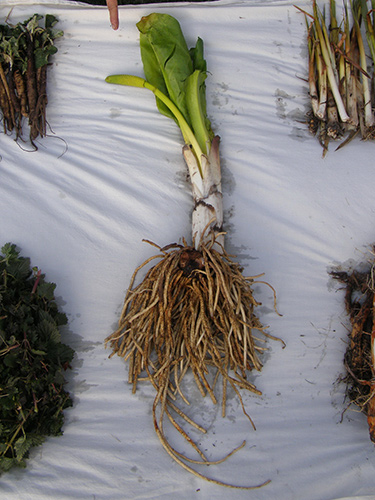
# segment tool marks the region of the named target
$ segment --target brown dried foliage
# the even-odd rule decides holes
[[[355,270],[350,273],[342,271],[332,271],[331,275],[345,285],[346,292],[345,297],[345,306],[350,319],[351,327],[347,349],[344,358],[344,362],[347,372],[345,379],[347,386],[346,392],[348,397],[367,417],[369,428],[370,438],[375,444],[375,376],[374,353],[375,331],[375,309],[374,264],[368,270],[360,272]]]

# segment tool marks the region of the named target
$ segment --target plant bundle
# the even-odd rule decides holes
[[[345,307],[350,319],[351,327],[349,334],[348,344],[344,359],[344,363],[346,370],[345,380],[346,384],[346,394],[350,401],[358,407],[367,417],[371,441],[375,443],[375,262],[373,256],[370,263],[365,270],[354,270],[350,272],[335,270],[330,273],[334,278],[345,285]]]
[[[59,312],[54,297],[55,284],[47,282],[41,271],[36,268],[30,269],[30,262],[28,258],[20,257],[15,245],[8,243],[1,248],[0,263],[0,473],[8,470],[14,466],[25,467],[30,448],[41,444],[47,436],[62,435],[63,410],[73,404],[68,392],[64,388],[64,371],[69,368],[74,354],[73,350],[61,341],[59,328],[67,322],[65,314]]]
[[[327,153],[330,140],[343,140],[337,149],[348,143],[354,137],[358,135],[364,140],[375,139],[374,99],[375,25],[374,11],[375,1],[369,9],[366,0],[354,0],[349,3],[345,1],[341,21],[337,17],[335,0],[329,1],[329,14],[321,11],[315,0],[313,0],[313,15],[304,12],[307,26],[309,66],[308,78],[311,109],[308,114],[309,130],[318,137],[323,150],[323,157]]]
[[[169,15],[153,13],[139,21],[141,54],[146,78],[128,75],[115,75],[107,77],[106,82],[145,88],[154,92],[159,112],[175,120],[181,130],[185,144],[182,151],[189,172],[194,202],[192,217],[192,243],[171,244],[162,248],[152,243],[160,251],[136,269],[127,292],[118,328],[105,340],[114,352],[129,362],[129,380],[135,393],[139,381],[146,380],[152,384],[156,392],[153,408],[154,428],[164,448],[180,465],[197,476],[225,486],[237,487],[206,477],[187,464],[212,464],[194,442],[177,420],[182,420],[205,433],[203,428],[193,421],[181,408],[190,404],[184,392],[182,383],[186,373],[190,371],[202,396],[208,395],[213,403],[217,403],[215,385],[222,379],[222,414],[225,415],[227,391],[232,389],[238,397],[246,416],[251,420],[245,409],[240,392],[242,388],[255,394],[262,394],[247,378],[252,370],[261,370],[262,364],[259,355],[266,347],[262,344],[269,336],[253,312],[258,303],[253,296],[252,286],[256,277],[244,277],[241,268],[224,249],[223,217],[219,147],[219,137],[214,134],[206,113],[205,81],[207,72],[203,51],[203,42],[199,37],[195,46],[189,51],[178,21]],[[176,450],[167,439],[163,427],[166,418],[194,449],[200,460],[192,459]],[[137,275],[143,268],[149,268],[143,280],[135,286]],[[158,262],[150,268],[149,263]],[[177,405],[177,397],[182,404]]]
[[[58,21],[56,17],[48,14],[44,17],[35,13],[32,17],[15,25],[6,24],[0,25],[0,107],[3,118],[3,125],[4,133],[14,133],[17,140],[23,140],[23,131],[26,123],[29,128],[29,140],[33,147],[37,149],[34,141],[39,137],[47,136],[47,121],[46,117],[47,97],[47,70],[50,56],[56,53],[55,39],[62,36],[63,32],[54,28]],[[44,27],[40,24],[44,18]]]

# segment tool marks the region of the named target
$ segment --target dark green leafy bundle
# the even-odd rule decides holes
[[[63,32],[54,28],[58,21],[56,17],[51,15],[42,16],[35,13],[32,17],[16,25],[5,24],[0,26],[0,106],[3,117],[4,133],[16,132],[16,139],[22,139],[23,124],[28,123],[29,129],[29,138],[32,145],[37,149],[34,142],[37,137],[44,137],[47,133],[46,109],[47,103],[47,68],[50,56],[56,53],[55,39],[62,36]],[[44,25],[40,24],[44,19]]]
[[[47,282],[43,274],[36,268],[30,268],[29,258],[20,257],[15,245],[8,243],[2,248],[0,258],[0,473],[8,470],[14,466],[25,466],[25,460],[31,447],[41,444],[46,436],[61,435],[64,419],[63,410],[73,404],[68,392],[64,388],[65,381],[64,372],[69,366],[75,352],[61,341],[59,327],[68,323],[65,314],[59,312],[54,297],[55,284]]]

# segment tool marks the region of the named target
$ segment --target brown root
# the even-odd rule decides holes
[[[13,74],[15,88],[16,90],[20,105],[20,112],[23,117],[27,117],[29,116],[28,111],[27,99],[26,86],[23,75],[21,73],[18,69],[16,69]]]
[[[351,322],[351,328],[348,345],[344,358],[344,363],[347,373],[345,378],[346,386],[346,394],[349,400],[354,404],[367,416],[369,427],[370,438],[375,444],[375,376],[374,353],[375,327],[375,315],[374,306],[375,302],[374,273],[374,262],[368,270],[360,272],[355,270],[350,273],[340,271],[332,271],[331,275],[345,285],[345,306]]]
[[[224,486],[237,487],[208,478],[195,471],[184,462],[210,464],[197,446],[175,420],[170,411],[172,410],[194,427],[200,428],[173,403],[179,395],[185,404],[190,404],[182,390],[182,380],[190,369],[197,386],[204,398],[207,394],[216,405],[215,385],[220,374],[223,381],[222,409],[225,416],[227,386],[231,386],[239,399],[245,415],[251,420],[245,409],[240,393],[242,388],[260,396],[261,392],[247,379],[249,372],[263,368],[258,355],[266,349],[262,344],[268,336],[254,313],[254,309],[259,303],[254,299],[252,289],[254,278],[244,277],[238,264],[234,262],[225,251],[219,252],[210,245],[201,245],[199,252],[186,244],[182,245],[173,244],[159,249],[160,253],[150,258],[135,271],[126,295],[118,329],[104,341],[113,351],[110,357],[116,354],[129,361],[129,380],[135,393],[138,381],[149,380],[157,392],[152,410],[155,430],[164,448],[181,466],[200,477]],[[164,433],[163,423],[165,416],[200,456],[203,461],[194,461],[171,447]],[[155,259],[161,260],[148,270],[143,281],[133,288],[134,281],[139,271]],[[254,332],[261,337],[255,339]],[[211,382],[213,372],[217,373]]]

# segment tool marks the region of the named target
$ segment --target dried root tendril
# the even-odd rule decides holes
[[[347,349],[344,358],[344,363],[346,370],[345,383],[346,381],[346,395],[350,401],[358,407],[367,417],[369,428],[370,438],[375,444],[375,285],[375,261],[367,271],[353,271],[349,273],[342,271],[332,271],[331,275],[345,285],[345,306],[350,319],[351,327]]]
[[[176,421],[170,410],[201,432],[206,432],[175,405],[174,401],[178,395],[188,406],[189,402],[183,392],[181,383],[188,370],[192,372],[197,386],[203,397],[209,395],[215,405],[217,401],[214,390],[219,375],[223,379],[222,414],[225,415],[228,383],[238,397],[244,413],[255,427],[245,409],[239,389],[245,389],[255,394],[262,394],[247,378],[247,374],[253,370],[261,371],[262,365],[258,355],[266,348],[260,344],[271,337],[265,330],[254,313],[254,309],[259,303],[253,298],[252,287],[255,278],[242,276],[241,268],[223,249],[219,252],[211,245],[201,245],[199,252],[184,241],[183,245],[173,244],[163,248],[149,242],[161,252],[150,258],[135,270],[126,295],[118,329],[106,339],[106,343],[112,350],[110,357],[116,354],[129,361],[129,381],[135,390],[139,381],[148,380],[157,391],[153,406],[153,418],[155,430],[165,450],[179,465],[200,478],[225,486],[244,489],[263,487],[268,481],[257,486],[236,486],[211,479],[196,471],[184,462],[207,465],[214,463],[220,463],[244,446],[244,443],[219,461],[209,462],[199,448]],[[166,417],[203,460],[194,460],[173,449],[165,435],[162,424]],[[160,260],[148,270],[143,281],[133,288],[136,277],[140,270],[156,259]],[[264,335],[265,339],[256,339],[253,335],[254,330]],[[209,381],[212,370],[217,370],[213,383]]]

